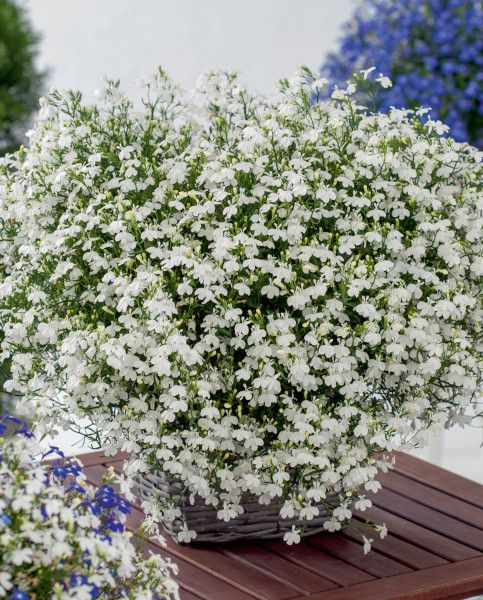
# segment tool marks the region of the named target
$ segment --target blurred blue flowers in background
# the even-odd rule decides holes
[[[483,147],[483,71],[483,2],[479,0],[362,0],[350,22],[345,25],[338,51],[330,54],[321,68],[321,74],[333,84],[343,86],[353,73],[372,66],[376,67],[375,76],[380,72],[392,78],[393,86],[380,93],[377,109],[387,111],[391,106],[412,108],[423,106],[432,107],[432,119],[440,119],[450,127],[450,135],[458,141],[468,141],[479,147]]]

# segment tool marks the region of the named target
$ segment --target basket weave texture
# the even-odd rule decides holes
[[[209,505],[200,497],[195,497],[195,504],[190,504],[189,493],[185,492],[184,485],[178,479],[171,479],[169,475],[162,473],[150,473],[137,476],[135,480],[137,491],[141,500],[153,499],[153,494],[161,500],[173,501],[180,509],[184,518],[163,524],[168,534],[177,540],[177,534],[183,529],[185,521],[189,530],[195,531],[197,535],[194,541],[198,543],[213,543],[226,542],[242,539],[276,539],[281,538],[295,526],[301,525],[298,518],[282,519],[279,513],[282,503],[279,499],[267,505],[259,503],[255,497],[247,495],[243,503],[244,513],[227,522],[220,520],[217,516],[217,509]],[[318,504],[319,515],[312,520],[304,521],[301,536],[306,536],[325,531],[324,522],[328,520],[326,509]],[[330,502],[331,498],[325,500]]]

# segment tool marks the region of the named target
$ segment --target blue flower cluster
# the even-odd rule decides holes
[[[479,0],[362,0],[354,15],[353,20],[345,25],[338,52],[330,54],[321,68],[321,74],[337,86],[343,86],[353,73],[372,66],[392,79],[394,85],[379,95],[377,108],[385,112],[392,106],[399,108],[431,107],[433,119],[440,119],[450,127],[450,135],[458,141],[468,141],[478,146],[483,147],[483,3]]]
[[[81,499],[82,512],[88,511],[97,516],[100,524],[93,533],[111,544],[111,533],[124,533],[125,528],[123,520],[120,516],[130,514],[131,508],[128,502],[114,490],[112,486],[105,482],[94,492],[89,492],[80,482],[82,467],[72,459],[66,458],[61,450],[54,446],[49,446],[48,450],[42,454],[42,460],[52,459],[50,463],[44,468],[46,486],[53,482],[59,483],[66,488],[66,504],[75,497]],[[7,414],[0,417],[0,437],[8,431],[13,436],[22,436],[30,439],[34,437],[27,424],[12,416]],[[70,579],[63,582],[64,589],[86,585],[90,585],[90,594],[92,598],[100,598],[101,590],[94,584],[81,571],[71,574]],[[28,600],[28,594],[17,587],[13,587],[8,598],[12,600]],[[49,519],[47,507],[50,497],[46,496],[40,508],[43,519]],[[12,527],[12,518],[5,512],[0,518],[7,527]],[[82,562],[85,566],[91,566],[89,552],[84,552]],[[0,451],[0,463],[5,459]],[[82,569],[82,564],[77,566]]]
[[[49,446],[49,450],[41,456],[44,461],[49,458],[56,457],[45,470],[46,484],[50,482],[52,476],[59,482],[65,483],[66,493],[70,495],[74,494],[85,498],[81,505],[89,509],[92,513],[100,518],[100,526],[96,532],[109,541],[109,532],[115,532],[122,533],[125,529],[124,524],[119,518],[119,513],[126,515],[130,514],[131,508],[129,504],[123,497],[116,493],[112,486],[104,484],[97,489],[93,497],[87,494],[85,488],[78,483],[78,478],[82,473],[82,468],[78,463],[66,458],[61,450],[54,446]],[[13,427],[12,435],[21,435],[28,438],[34,437],[27,424],[15,417],[7,414],[0,417],[0,436],[5,433],[9,425]],[[9,516],[5,514],[0,517],[7,525],[11,524]],[[44,518],[48,518],[48,513],[44,504],[40,509]]]
[[[31,431],[29,431],[27,423],[22,421],[14,416],[8,414],[4,414],[0,419],[0,436],[4,435],[7,430],[8,430],[9,426],[13,428],[13,433],[16,435],[21,435],[25,437],[30,439],[34,437]]]
[[[0,511],[0,531],[7,531],[6,544],[0,553],[0,579],[7,573],[10,586],[7,600],[27,600],[32,597],[42,600],[52,597],[53,586],[73,597],[83,588],[92,599],[113,598],[164,600],[178,598],[177,587],[170,577],[171,564],[159,556],[152,556],[145,561],[125,530],[125,517],[132,511],[129,503],[114,490],[109,475],[97,489],[85,484],[81,466],[75,459],[66,458],[59,448],[52,446],[42,453],[27,424],[9,414],[0,416],[0,495],[3,507]],[[60,555],[54,555],[46,562],[45,557],[52,549],[44,544],[42,532],[47,540],[60,536],[65,546]],[[29,539],[24,526],[27,521],[34,525],[37,533],[34,541]],[[12,555],[23,551],[27,545],[30,551],[20,564]],[[78,543],[77,536],[95,541],[88,550]],[[13,499],[24,496],[26,501],[19,507],[14,507]],[[64,505],[64,511],[58,512],[59,499]],[[125,575],[120,576],[118,569],[122,565]],[[89,516],[87,520],[77,520],[82,516]],[[58,507],[52,510],[52,500]],[[39,477],[44,486],[38,487]],[[63,528],[63,536],[57,535]]]
[[[29,597],[26,592],[25,592],[21,590],[16,587],[14,587],[11,592],[9,598],[9,600],[29,600]]]

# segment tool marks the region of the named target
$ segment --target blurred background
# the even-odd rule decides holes
[[[448,124],[455,138],[481,146],[482,108],[482,0],[278,0],[136,0],[84,0],[75,4],[58,0],[0,0],[0,152],[11,150],[25,141],[23,133],[34,120],[39,95],[53,86],[79,89],[90,99],[105,75],[122,80],[122,87],[127,93],[136,94],[135,80],[151,73],[160,63],[182,87],[191,88],[203,71],[222,68],[239,70],[250,88],[269,93],[279,78],[291,75],[301,63],[319,70],[333,83],[342,84],[353,71],[374,65],[393,79],[394,84],[378,107],[431,105],[435,115]],[[437,434],[419,455],[458,473],[483,482],[482,428],[468,427]],[[62,432],[54,442],[69,453],[79,453],[87,450],[72,432]]]

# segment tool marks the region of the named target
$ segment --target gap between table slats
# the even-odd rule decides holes
[[[395,470],[400,473],[412,479],[439,490],[449,495],[475,505],[483,509],[483,497],[481,484],[467,479],[447,470],[402,452],[394,452],[396,459]]]
[[[483,530],[469,525],[434,509],[432,509],[418,502],[402,496],[388,489],[383,489],[375,494],[371,494],[370,497],[374,505],[394,514],[398,515],[409,521],[420,524],[427,528],[444,535],[445,537],[450,538],[479,551],[483,551]]]
[[[472,504],[429,486],[423,484],[396,471],[391,473],[383,474],[378,478],[384,489],[389,489],[401,496],[409,498],[445,514],[456,518],[472,526],[483,529],[483,509]]]
[[[414,570],[436,566],[449,563],[448,560],[397,537],[391,532],[382,540],[377,537],[373,538],[372,548],[381,554],[395,560],[400,563],[409,567]],[[351,539],[362,545],[360,538],[360,534],[349,529],[345,529],[342,535]]]
[[[308,596],[305,600],[406,600],[410,598],[414,600],[456,600],[483,592],[483,556],[459,562],[378,580],[367,583],[355,585],[351,587]]]
[[[291,580],[294,587],[299,593],[304,595],[312,593],[319,592],[337,587],[334,583],[326,579],[321,576],[269,551],[261,544],[244,541],[224,545],[220,550],[226,554],[259,566],[264,570],[269,572],[286,582]]]
[[[412,571],[413,569],[399,562],[389,558],[381,554],[376,550],[366,554],[363,553],[363,549],[361,545],[339,534],[329,534],[324,536],[308,538],[307,542],[311,545],[334,557],[354,566],[377,578],[382,578]]]

